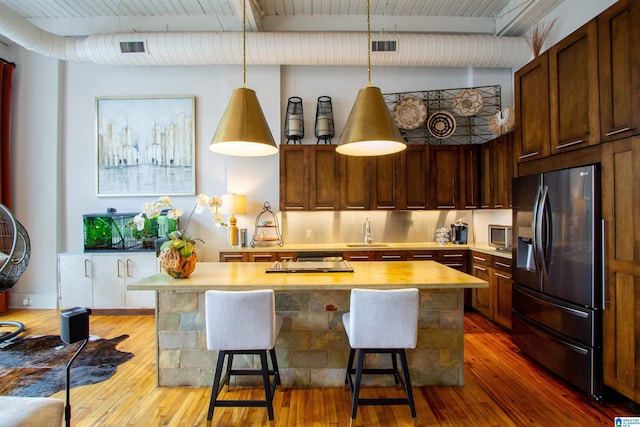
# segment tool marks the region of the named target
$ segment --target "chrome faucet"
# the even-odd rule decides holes
[[[371,232],[371,223],[369,217],[367,217],[364,226],[364,243],[367,244],[373,243],[373,236]]]

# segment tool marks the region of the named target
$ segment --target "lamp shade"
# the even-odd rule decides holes
[[[221,154],[236,156],[263,156],[277,154],[278,149],[256,95],[255,91],[244,87],[235,89],[221,119],[216,132],[209,146],[212,151]]]
[[[390,112],[378,87],[367,86],[359,91],[350,114],[348,118],[338,146],[335,150],[340,154],[356,156],[376,156],[397,153],[407,148],[403,138],[394,122]]]
[[[237,194],[227,194],[222,196],[222,205],[220,209],[221,214],[229,214],[233,215],[235,214],[242,215],[246,214],[246,196]]]

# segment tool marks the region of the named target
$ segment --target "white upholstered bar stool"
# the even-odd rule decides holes
[[[405,349],[416,347],[417,339],[419,304],[419,292],[417,288],[393,290],[376,290],[352,289],[350,300],[350,312],[343,314],[343,323],[351,346],[347,367],[345,382],[349,387],[352,398],[351,419],[355,421],[358,405],[409,405],[412,418],[416,418],[416,413]],[[393,374],[395,383],[401,385],[405,392],[406,398],[376,398],[364,399],[359,397],[363,374]],[[391,355],[392,368],[365,368],[365,355],[370,353],[387,353]],[[397,360],[399,356],[403,377],[399,373]],[[358,355],[356,367],[353,366],[356,350]]]
[[[267,407],[269,421],[273,421],[274,415],[272,400],[276,385],[281,383],[274,346],[282,324],[282,318],[275,313],[275,298],[273,290],[238,291],[216,291],[212,290],[205,292],[206,333],[208,350],[218,350],[218,355],[207,419],[211,421],[215,407]],[[247,375],[262,376],[266,400],[223,400],[217,398],[224,384],[228,384],[231,375]],[[261,369],[233,369],[233,355],[258,355],[260,359]],[[267,351],[271,355],[272,370],[268,368]],[[227,362],[224,378],[222,376],[225,358]],[[269,376],[273,376],[272,383]]]

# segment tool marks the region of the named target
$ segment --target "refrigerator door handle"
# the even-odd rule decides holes
[[[549,197],[548,186],[543,186],[541,200],[539,207],[540,212],[538,216],[539,225],[538,232],[539,230],[538,248],[540,256],[540,266],[544,280],[547,280],[549,265],[551,257],[552,244],[553,240],[553,225]]]
[[[542,192],[542,186],[539,186],[534,201],[532,212],[532,231],[531,246],[536,273],[539,277],[541,271],[540,266],[540,261],[538,251],[538,244],[539,238],[538,234],[539,214],[539,208]]]

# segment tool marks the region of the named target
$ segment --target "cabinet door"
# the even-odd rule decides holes
[[[637,70],[640,68],[640,52],[638,48],[640,44],[640,3],[635,0],[620,0],[598,16],[598,41],[601,141],[610,141],[627,137],[640,132],[640,76]]]
[[[514,133],[512,132],[501,136],[494,141],[493,148],[493,160],[492,199],[493,203],[492,207],[497,208],[512,208],[512,180],[514,172],[513,149]]]
[[[407,260],[412,261],[435,261],[437,258],[437,252],[428,250],[413,250],[407,252]]]
[[[249,262],[273,262],[277,260],[277,257],[275,252],[252,252],[248,254],[249,256]]]
[[[407,251],[375,251],[375,260],[380,261],[407,261]]]
[[[495,286],[493,304],[493,318],[495,322],[511,330],[512,306],[512,291],[513,283],[511,269],[511,260],[494,257],[493,266],[493,283]]]
[[[592,20],[549,49],[550,116],[551,120],[551,151],[553,155],[565,151],[599,143],[600,132],[599,119],[598,72],[597,41],[597,20]]]
[[[402,153],[390,155],[380,156],[371,159],[373,166],[372,201],[372,209],[400,209],[404,208],[403,197],[404,190],[403,181],[401,176],[402,170]]]
[[[339,169],[339,158],[334,145],[324,145],[322,146],[309,146],[310,153],[309,158],[310,168],[309,172],[310,176],[310,181],[309,208],[312,210],[339,210],[339,184],[340,180]]]
[[[405,173],[403,177],[404,181],[405,209],[427,209],[428,204],[429,190],[428,180],[429,176],[429,145],[409,145],[404,152],[404,157]]]
[[[457,206],[461,209],[475,209],[480,207],[479,194],[480,180],[478,146],[473,144],[469,145],[463,145],[459,146],[459,165],[460,199]]]
[[[126,284],[135,282],[158,273],[159,271],[159,262],[155,253],[141,254],[128,254],[123,257],[125,273],[125,308],[155,308],[155,291],[126,290]]]
[[[307,150],[305,146],[299,145],[280,145],[280,210],[309,210],[309,170]]]
[[[603,144],[602,171],[602,210],[605,227],[605,308],[603,312],[603,342],[604,384],[637,402],[640,402],[640,386],[638,382],[640,365],[640,356],[638,348],[638,340],[640,336],[640,322],[637,315],[640,310],[640,225],[639,202],[640,198],[640,137]]]
[[[84,254],[61,254],[58,256],[59,286],[59,305],[61,309],[76,307],[85,307],[89,308],[93,306],[92,273],[91,256]]]
[[[120,255],[92,255],[91,258],[93,273],[93,308],[125,308],[125,283],[126,269],[124,257]]]
[[[463,272],[467,272],[467,266],[468,250],[438,250],[437,253],[437,261],[442,264],[455,269]]]
[[[480,189],[479,187],[480,195],[480,208],[493,208],[493,201],[494,193],[493,188],[494,182],[494,162],[493,160],[495,148],[495,140],[482,144],[480,151]]]
[[[248,253],[230,252],[220,252],[219,257],[219,262],[245,262],[249,261]]]
[[[545,52],[516,72],[514,76],[516,120],[516,156],[520,162],[537,159],[548,156],[550,151],[549,143],[550,133],[549,100],[549,75],[548,52]]]
[[[347,251],[343,253],[343,259],[353,261],[371,261],[375,260],[375,252],[371,251]]]
[[[459,200],[459,165],[458,146],[430,146],[430,166],[431,196],[430,209],[457,209]]]
[[[484,316],[490,319],[493,319],[493,305],[491,271],[491,257],[487,255],[477,252],[472,252],[471,259],[471,273],[472,275],[488,282],[490,287],[486,288],[476,288],[472,289],[472,306]]]
[[[366,157],[348,156],[340,155],[340,205],[342,210],[365,210],[370,209],[370,189],[371,175],[370,158]]]

